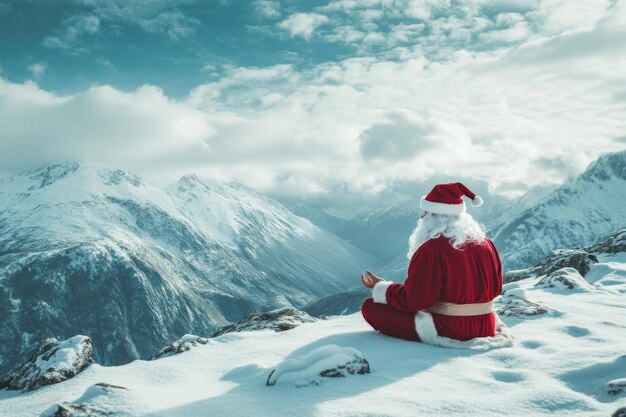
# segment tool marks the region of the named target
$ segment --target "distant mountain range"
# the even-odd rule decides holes
[[[95,359],[104,364],[118,364],[149,356],[167,340],[174,340],[184,333],[207,334],[250,313],[281,307],[299,307],[320,297],[351,288],[364,264],[372,264],[372,257],[332,234],[293,214],[280,204],[238,184],[204,183],[194,176],[187,176],[164,190],[152,186],[130,173],[82,163],[67,163],[50,166],[0,179],[0,370],[6,370],[38,340],[53,336],[63,339],[76,334],[92,334]]]
[[[534,265],[553,249],[565,247],[578,247],[591,244],[626,226],[626,151],[602,155],[581,174],[540,199],[533,205],[502,223],[493,231],[494,242],[499,250],[506,269],[519,269]]]

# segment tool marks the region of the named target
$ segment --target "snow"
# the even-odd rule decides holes
[[[93,385],[100,382],[126,387],[127,391],[98,396],[89,400],[118,410],[129,416],[300,416],[504,416],[607,416],[626,404],[624,393],[608,394],[608,384],[626,378],[626,319],[623,293],[603,291],[588,292],[572,291],[563,293],[535,287],[536,278],[518,282],[528,298],[549,307],[554,313],[529,317],[502,317],[517,338],[514,347],[485,351],[446,349],[387,337],[372,330],[357,313],[304,324],[286,332],[256,331],[226,334],[180,354],[153,361],[137,360],[124,366],[106,367],[95,364],[70,380],[21,395],[15,392],[0,392],[0,416],[37,416],[53,404],[76,401]],[[357,349],[370,363],[371,373],[343,378],[326,378],[322,384],[296,388],[290,383],[265,386],[272,369],[287,369],[291,363],[308,364],[318,348],[327,346],[331,355],[341,351],[328,345]]]
[[[48,358],[41,356],[37,357],[36,362],[37,368],[44,371],[53,368],[57,372],[74,369],[79,359],[85,354],[84,351],[86,346],[85,340],[89,339],[88,336],[77,335],[60,343],[59,344],[54,354]]]
[[[319,347],[300,358],[288,359],[278,365],[269,375],[266,385],[270,386],[275,385],[279,380],[281,384],[286,382],[293,383],[298,387],[313,384],[318,385],[322,380],[322,373],[331,369],[344,368],[344,369],[352,363],[364,359],[362,353],[353,348],[347,347],[342,347],[332,344]],[[345,372],[341,375],[346,376],[349,372]]]

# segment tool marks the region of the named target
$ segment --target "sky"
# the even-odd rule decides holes
[[[166,185],[189,173],[220,181],[233,179],[289,204],[301,201],[333,209],[377,206],[396,199],[410,198],[415,185],[445,177],[486,186],[491,194],[512,199],[537,186],[561,183],[576,175],[601,154],[626,149],[626,1],[580,0],[324,0],[179,1],[163,0],[0,0],[0,172],[9,172],[73,160],[95,162],[135,172],[157,185]]]

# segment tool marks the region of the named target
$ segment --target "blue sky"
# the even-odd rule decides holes
[[[533,186],[558,183],[579,172],[599,154],[626,148],[626,11],[623,0],[438,0],[210,1],[0,0],[0,165],[3,171],[31,168],[43,164],[76,159],[102,163],[133,171],[161,185],[194,171],[201,177],[223,180],[234,179],[285,201],[304,199],[330,206],[346,204],[377,204],[435,176],[449,176],[488,185],[491,192],[509,197],[519,196]]]

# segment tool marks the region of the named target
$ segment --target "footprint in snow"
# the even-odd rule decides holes
[[[524,347],[530,349],[536,349],[545,345],[543,342],[538,341],[528,340],[529,341],[524,341],[520,344]]]
[[[577,326],[568,326],[564,328],[564,329],[567,334],[573,337],[581,337],[588,336],[591,332],[586,328],[581,327]]]
[[[515,383],[521,381],[526,378],[520,373],[511,371],[493,371],[492,374],[493,378],[498,381],[508,383]]]

